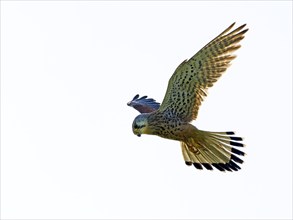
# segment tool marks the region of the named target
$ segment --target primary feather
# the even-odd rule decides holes
[[[246,26],[243,25],[233,31],[229,32],[229,31],[235,24],[234,22],[232,25],[210,42],[192,57],[188,60],[182,62],[177,68],[169,81],[167,90],[163,101],[160,107],[159,111],[165,111],[169,109],[174,113],[174,117],[179,117],[180,119],[188,122],[192,120],[196,119],[199,107],[205,96],[208,88],[212,86],[229,66],[231,61],[237,56],[231,54],[241,46],[238,43],[244,38],[244,35],[249,29],[242,30]]]
[[[150,98],[147,98],[147,96],[139,97],[138,93],[131,101],[127,103],[127,105],[132,107],[141,113],[149,113],[154,111],[160,108],[160,103],[157,103],[154,99]]]

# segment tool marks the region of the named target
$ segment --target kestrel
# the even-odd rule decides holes
[[[156,135],[165,138],[180,141],[182,152],[186,165],[193,165],[198,169],[204,169],[213,170],[213,167],[221,171],[238,171],[243,160],[238,157],[246,154],[236,148],[243,147],[242,138],[235,136],[234,132],[213,132],[200,130],[190,123],[197,118],[198,111],[202,101],[207,94],[207,89],[213,85],[229,66],[231,61],[236,57],[233,52],[240,48],[239,42],[243,39],[248,29],[244,29],[245,24],[233,30],[234,23],[206,45],[192,57],[188,60],[183,61],[177,68],[169,80],[168,86],[165,96],[161,105],[153,99],[149,99],[145,96],[140,98],[137,94],[128,104],[138,110],[141,114],[135,118],[132,125],[133,133],[138,136],[142,134]]]

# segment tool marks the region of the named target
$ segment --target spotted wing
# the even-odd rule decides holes
[[[208,88],[212,86],[229,66],[231,62],[236,56],[231,53],[240,48],[239,42],[244,38],[244,34],[249,30],[244,28],[245,24],[231,31],[235,23],[234,23],[205,46],[191,58],[182,62],[175,71],[169,81],[167,90],[163,101],[159,111],[167,111],[184,121],[189,121],[194,120],[197,116],[199,107],[205,96]]]
[[[132,100],[133,101],[128,102],[127,105],[132,107],[139,111],[141,113],[149,113],[154,111],[160,108],[160,103],[157,103],[154,99],[150,98],[147,98],[147,96],[139,97],[138,93]]]

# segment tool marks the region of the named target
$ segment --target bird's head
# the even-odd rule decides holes
[[[142,133],[143,134],[147,134],[148,132],[147,133],[148,125],[148,114],[141,114],[137,116],[134,120],[132,125],[132,129],[134,134],[140,137]]]

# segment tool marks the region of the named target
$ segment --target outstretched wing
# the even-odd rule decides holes
[[[150,98],[147,98],[147,96],[139,97],[138,93],[132,100],[133,101],[128,102],[127,105],[132,107],[139,111],[141,113],[149,113],[154,111],[160,108],[160,103],[157,103],[154,99]]]
[[[183,61],[176,69],[169,81],[167,90],[163,101],[159,111],[167,111],[184,121],[188,122],[195,119],[197,116],[199,107],[205,96],[208,88],[212,86],[229,66],[231,61],[237,56],[231,54],[240,47],[239,42],[244,38],[244,34],[249,30],[244,28],[245,24],[230,32],[235,23],[233,23],[219,35],[188,60]]]

